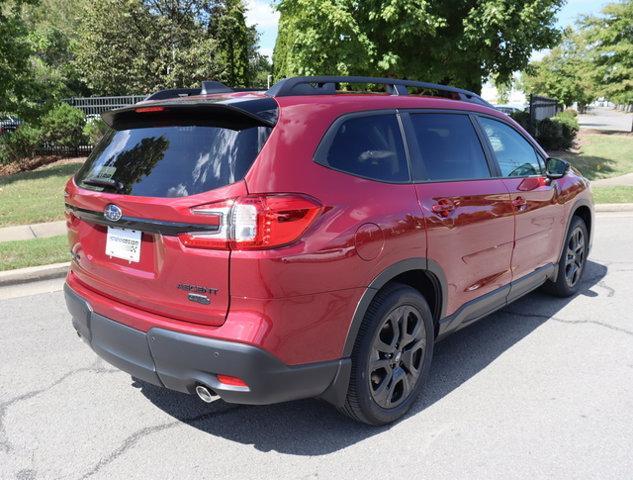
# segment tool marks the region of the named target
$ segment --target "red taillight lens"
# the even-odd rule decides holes
[[[180,238],[185,246],[201,248],[243,250],[252,249],[266,249],[286,245],[295,241],[301,236],[322,210],[321,204],[312,199],[301,195],[291,194],[275,194],[273,195],[254,195],[237,198],[235,201],[201,206],[191,210],[194,215],[206,215],[218,226],[212,231],[200,233],[196,232],[181,234]]]
[[[248,386],[245,381],[238,377],[231,376],[218,374],[216,377],[220,383],[227,385],[244,387],[248,387]]]
[[[204,224],[209,225],[209,230],[201,232],[191,232],[179,234],[180,241],[187,247],[225,250],[229,248],[229,218],[234,201],[230,200],[195,207],[190,210],[193,215],[204,217]]]
[[[321,211],[321,206],[313,200],[299,195],[258,195],[239,198],[234,205],[231,218],[233,223],[233,243],[236,249],[262,249],[276,247],[291,243],[300,237]]]

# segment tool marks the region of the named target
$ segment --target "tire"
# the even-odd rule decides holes
[[[543,288],[546,292],[556,296],[565,298],[575,295],[579,290],[582,276],[586,266],[589,238],[587,229],[583,220],[579,216],[574,216],[572,220],[566,236],[565,244],[558,265],[558,273],[555,280],[550,280],[545,284]]]
[[[402,417],[411,407],[418,397],[428,376],[434,347],[434,329],[431,311],[425,299],[417,290],[403,284],[390,284],[377,293],[370,305],[360,327],[352,353],[352,368],[345,404],[340,410],[354,420],[376,426],[390,423]]]

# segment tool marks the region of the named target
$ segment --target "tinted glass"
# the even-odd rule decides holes
[[[412,114],[411,117],[415,134],[418,142],[425,171],[425,179],[433,181],[446,180],[473,179],[490,178],[490,171],[481,144],[474,128],[468,116],[455,114]]]
[[[319,159],[320,162],[333,168],[364,177],[389,182],[409,181],[408,168],[400,128],[395,114],[383,114],[349,118],[340,125],[324,157]]]
[[[491,143],[494,152],[501,171],[501,175],[505,177],[518,177],[537,175],[542,174],[542,168],[535,150],[530,143],[511,127],[499,121],[484,117],[480,117],[479,121]]]
[[[119,193],[136,196],[167,197],[181,197],[203,192],[233,183],[242,179],[254,161],[272,129],[265,127],[255,127],[238,130],[209,126],[168,126],[111,131],[94,150],[76,176],[76,180],[82,187],[100,190],[104,188],[88,184],[90,178],[116,182]]]

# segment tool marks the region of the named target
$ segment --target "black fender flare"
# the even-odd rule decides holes
[[[591,249],[595,227],[595,216],[594,207],[592,203],[589,199],[585,198],[576,199],[571,208],[566,222],[566,226],[565,231],[559,252],[559,259],[564,249],[566,240],[572,220],[575,215],[576,211],[581,207],[586,207],[589,209],[591,217],[591,225],[586,226],[590,229],[589,234],[588,254]]]
[[[349,327],[341,358],[348,359],[351,355],[360,327],[370,303],[381,288],[400,274],[413,270],[421,270],[433,274],[441,295],[440,307],[437,312],[438,320],[444,317],[446,310],[448,288],[445,273],[436,261],[420,256],[399,261],[386,268],[371,281],[358,302]],[[347,361],[338,372],[332,383],[320,397],[336,406],[340,407],[344,404],[351,372],[351,362]]]
[[[445,315],[447,302],[447,282],[444,272],[437,262],[431,259],[420,257],[413,257],[398,262],[388,267],[375,277],[366,289],[356,307],[347,335],[345,344],[343,350],[343,357],[348,357],[351,355],[358,331],[370,304],[378,291],[391,280],[401,274],[413,270],[419,270],[426,271],[433,274],[438,283],[441,297],[441,306],[438,312],[438,316],[437,321]]]

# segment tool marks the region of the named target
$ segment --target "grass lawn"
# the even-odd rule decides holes
[[[6,242],[0,243],[0,271],[62,262],[70,260],[68,240],[65,235],[39,239]]]
[[[584,176],[591,180],[611,177],[633,172],[633,135],[621,134],[600,134],[594,133],[588,134],[581,132],[579,138],[581,144],[578,152],[555,152],[552,156],[557,156],[567,160],[582,172]]]
[[[595,203],[633,203],[633,186],[606,186],[604,187],[592,187]]]
[[[53,164],[31,171],[23,172],[0,178],[0,227],[6,226],[44,222],[63,219],[64,206],[63,191],[64,186],[69,177],[75,173],[81,165],[82,160],[75,161],[64,161]]]

